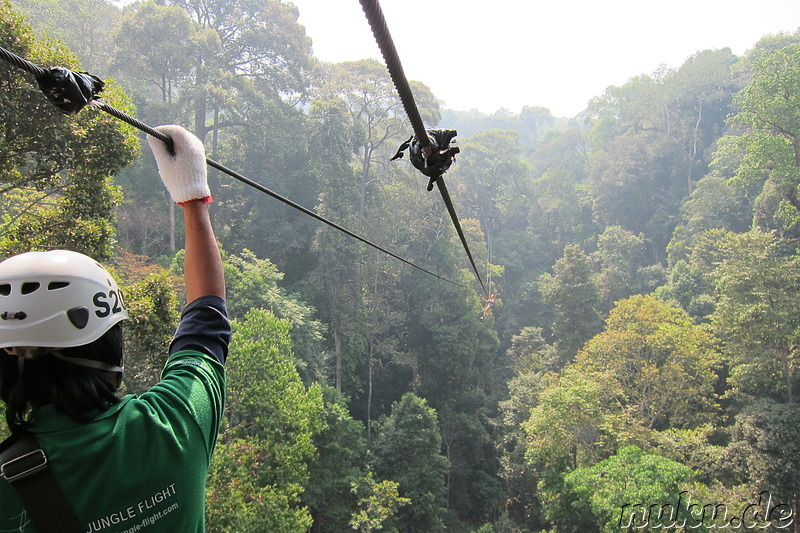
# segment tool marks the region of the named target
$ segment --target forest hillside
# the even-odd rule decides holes
[[[412,132],[385,65],[372,59],[332,64],[318,61],[293,4],[280,0],[143,0],[120,7],[106,0],[0,0],[0,45],[36,64],[90,72],[108,82],[102,99],[149,125],[182,124],[202,139],[211,158],[439,276],[427,275],[212,169],[212,218],[223,252],[234,339],[230,349],[226,416],[207,483],[207,522],[209,532],[599,532],[666,529],[800,531],[800,313],[800,33],[765,36],[741,57],[726,49],[700,50],[677,68],[643,73],[598,95],[576,117],[556,117],[533,101],[518,114],[503,109],[492,115],[445,109],[423,80],[410,83],[426,127],[456,129],[459,155],[445,177],[479,273],[494,296],[493,307],[476,279],[441,199],[406,158],[389,161]],[[46,101],[28,73],[0,63],[0,256],[53,247],[78,250],[108,264],[123,285],[131,317],[126,327],[126,393],[141,393],[157,380],[183,302],[181,226],[141,132],[91,107],[67,118]]]

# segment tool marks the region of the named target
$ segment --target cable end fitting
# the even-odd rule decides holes
[[[95,98],[103,89],[105,84],[101,79],[85,72],[76,72],[63,67],[52,67],[43,71],[42,76],[36,76],[37,83],[45,96],[63,113],[67,115],[72,115],[76,114]]]

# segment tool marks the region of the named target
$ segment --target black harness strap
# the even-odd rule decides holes
[[[28,515],[40,533],[83,533],[83,529],[75,513],[48,465],[46,456],[33,437],[28,432],[19,432],[0,443],[0,476],[15,489]]]

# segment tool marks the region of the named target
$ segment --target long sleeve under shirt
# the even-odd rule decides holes
[[[140,396],[127,396],[119,403],[100,413],[90,423],[78,423],[60,413],[50,404],[34,411],[29,429],[45,452],[52,469],[87,533],[158,532],[163,531],[204,532],[205,481],[223,412],[225,393],[225,362],[231,331],[224,300],[207,295],[187,305],[170,347],[170,355],[158,384]],[[0,532],[32,533],[36,531],[27,518],[12,487],[0,480]]]

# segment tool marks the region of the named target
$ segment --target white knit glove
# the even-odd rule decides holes
[[[200,140],[192,133],[180,126],[174,125],[165,125],[155,128],[173,139],[174,153],[169,152],[165,143],[158,139],[149,135],[147,139],[155,157],[160,175],[172,198],[176,203],[181,204],[194,200],[212,201],[207,179],[207,170],[204,146]]]

